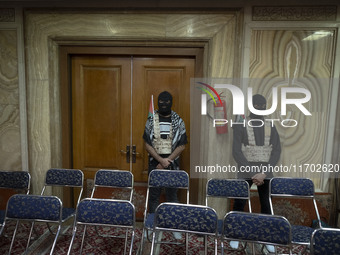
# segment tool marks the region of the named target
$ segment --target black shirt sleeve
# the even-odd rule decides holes
[[[279,160],[280,158],[281,151],[281,147],[279,135],[275,126],[273,128],[272,126],[271,133],[270,144],[272,145],[272,149],[271,156],[268,163],[271,166],[275,166]]]

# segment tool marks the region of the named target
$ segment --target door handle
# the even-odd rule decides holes
[[[136,163],[136,156],[141,154],[137,152],[136,151],[136,145],[132,145],[132,163]]]
[[[126,163],[130,163],[130,146],[128,145],[126,145],[126,151],[120,150],[121,153],[126,154]]]

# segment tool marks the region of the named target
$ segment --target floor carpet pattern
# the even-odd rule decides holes
[[[120,255],[124,254],[124,239],[98,236],[94,227],[87,227],[86,236],[82,254],[91,255],[101,255],[105,254],[116,255]],[[49,254],[54,237],[48,230],[46,224],[38,223],[35,226],[35,233],[32,241],[27,253],[29,255],[36,255]],[[22,254],[26,247],[30,224],[24,223],[20,225],[13,247],[11,254]],[[60,236],[53,254],[62,255],[66,255],[70,244],[72,231],[71,228],[66,229],[64,235]],[[8,254],[9,249],[15,225],[11,222],[6,227],[4,233],[0,238],[0,254]],[[189,254],[196,255],[204,254],[204,242],[203,237],[195,235],[189,235]],[[163,255],[176,255],[185,254],[185,246],[179,245],[162,245],[156,248],[156,254]],[[83,228],[79,227],[72,249],[71,254],[80,254],[81,235]],[[132,254],[138,254],[138,250],[140,246],[142,228],[137,226],[133,246],[133,250]],[[237,255],[246,254],[251,254],[251,249],[249,244],[245,251],[225,250],[224,254],[233,254]],[[121,234],[122,232],[106,227],[99,227],[98,232],[105,234]],[[163,240],[175,240],[171,232],[164,232],[162,235]],[[208,254],[214,254],[213,240],[209,238],[208,245]],[[301,254],[304,249],[300,246],[293,246],[293,254]],[[146,243],[143,254],[149,254],[150,244]],[[288,254],[288,250],[280,247],[278,249],[279,254]],[[256,246],[256,254],[261,254],[261,245]],[[220,244],[218,244],[219,249],[218,253],[220,254]],[[130,246],[130,234],[128,240]],[[183,235],[181,242],[185,240]],[[308,251],[304,254],[309,254]]]

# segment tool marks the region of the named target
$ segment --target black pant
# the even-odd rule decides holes
[[[178,202],[178,198],[177,194],[178,190],[177,188],[163,188],[153,187],[149,189],[149,193],[148,208],[149,213],[154,213],[156,208],[159,204],[161,194],[163,189],[164,189],[166,202],[172,202],[176,203]],[[152,170],[156,168],[159,162],[155,160],[151,161],[149,161],[149,175]],[[168,170],[173,169],[173,165],[170,165]],[[167,157],[169,155],[163,155],[163,157]]]
[[[264,180],[264,184],[257,186],[260,201],[261,209],[261,213],[266,214],[271,214],[269,198],[269,180],[265,179],[267,180]],[[233,210],[236,211],[244,211],[245,203],[246,205],[246,200],[244,199],[235,199],[234,202]],[[253,186],[251,185],[253,184],[251,179],[247,179],[245,180],[249,183],[249,187]]]
[[[155,210],[159,204],[160,197],[162,190],[162,188],[150,188],[149,193],[149,202],[148,200],[149,213],[154,213],[155,211]],[[177,193],[178,189],[176,188],[164,188],[165,192],[165,196],[166,202],[173,202],[178,203]]]

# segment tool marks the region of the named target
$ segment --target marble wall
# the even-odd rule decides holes
[[[0,29],[0,170],[22,170],[21,153],[20,115],[19,102],[19,78],[18,67],[17,38],[17,29]]]
[[[292,166],[292,171],[286,173],[280,172],[276,175],[286,176],[310,177],[314,182],[317,189],[324,188],[325,183],[322,182],[324,178],[323,174],[314,172],[306,167],[298,168],[305,164],[309,164],[313,167],[318,164],[325,162],[327,135],[330,119],[329,113],[331,108],[332,76],[332,71],[335,65],[334,60],[335,48],[334,50],[335,34],[334,29],[312,30],[268,30],[252,29],[250,62],[249,71],[249,86],[253,88],[254,92],[264,95],[267,99],[270,108],[273,96],[272,91],[273,86],[278,88],[279,102],[278,108],[280,109],[280,88],[285,87],[292,87],[308,89],[311,93],[311,99],[303,105],[310,111],[311,116],[307,116],[294,105],[288,105],[286,116],[280,115],[281,110],[274,112],[269,118],[282,120],[287,119],[295,119],[296,127],[288,128],[283,125],[295,125],[288,122],[281,124],[277,122],[276,126],[280,135],[282,151],[279,165]],[[290,98],[301,98],[305,95],[296,93],[288,96]]]

